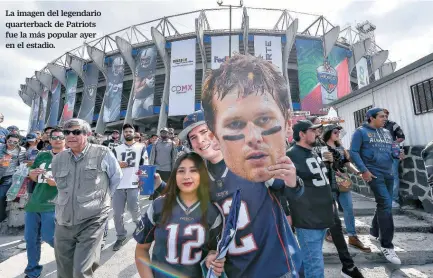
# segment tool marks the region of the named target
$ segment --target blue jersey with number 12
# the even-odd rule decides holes
[[[164,203],[166,200],[166,196],[161,196],[153,202],[139,224],[133,235],[138,243],[143,244],[155,242],[153,249],[152,257],[153,273],[155,278],[172,277],[166,273],[190,277],[202,277],[202,272],[200,264],[210,250],[216,250],[218,237],[220,236],[223,224],[219,210],[212,204],[208,203],[208,208],[205,216],[207,227],[202,225],[202,221],[203,213],[199,202],[188,208],[178,196],[176,199],[176,203],[173,207],[171,215],[166,223],[162,223],[162,212]]]
[[[272,182],[252,182],[239,177],[226,168],[221,177],[215,177],[210,174],[212,182],[211,189],[211,200],[219,204],[224,214],[228,216],[232,200],[233,193],[239,188],[241,192],[241,203],[237,225],[238,229],[235,238],[235,242],[230,245],[226,258],[225,267],[225,272],[229,278],[244,277],[252,278],[273,277],[298,277],[298,271],[300,267],[300,254],[298,244],[288,224],[285,214],[280,205],[275,191],[270,188]],[[211,173],[214,165],[208,165]]]

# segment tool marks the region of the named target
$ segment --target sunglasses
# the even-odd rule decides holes
[[[51,140],[64,140],[65,138],[65,136],[61,136],[63,135],[59,136],[51,136]]]
[[[65,135],[66,136],[71,135],[69,134],[74,134],[72,135],[77,136],[86,133],[82,130],[77,129],[75,130],[63,130],[63,132]]]
[[[7,143],[10,144],[17,145],[19,142],[18,141],[8,140]]]
[[[340,131],[339,130],[335,130],[334,132],[333,130],[333,134],[340,134]]]

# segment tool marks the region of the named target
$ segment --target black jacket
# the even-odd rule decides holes
[[[387,121],[387,122],[384,127],[386,129],[389,131],[390,131],[392,137],[395,142],[397,139],[405,139],[405,136],[400,126],[395,122],[391,121]]]

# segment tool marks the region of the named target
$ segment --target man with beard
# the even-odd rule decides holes
[[[138,196],[139,196],[139,178],[137,174],[140,165],[147,165],[149,164],[147,152],[145,146],[135,141],[134,137],[135,131],[133,126],[129,124],[125,124],[122,129],[125,142],[118,146],[114,147],[113,152],[118,161],[123,173],[123,176],[113,196],[113,215],[115,227],[116,228],[117,240],[113,246],[113,251],[119,250],[126,242],[127,236],[126,238],[127,232],[124,226],[123,216],[125,212],[125,205],[131,214],[133,222],[137,224],[140,219],[140,212]]]
[[[132,109],[132,118],[138,118],[153,114],[154,86],[155,88],[155,75],[156,59],[157,55],[155,47],[150,47],[142,50],[139,55],[139,60],[136,67],[134,81],[134,101]]]
[[[157,173],[159,173],[163,181],[167,182],[169,178],[177,157],[177,149],[174,144],[169,138],[169,129],[165,127],[160,129],[160,135],[161,139],[156,142],[153,146],[151,151],[150,160],[150,164],[157,166]]]
[[[316,131],[322,125],[315,125],[307,120],[300,120],[293,126],[293,138],[297,144],[290,148],[287,154],[293,162],[297,170],[297,173],[303,181],[305,187],[303,196],[289,203],[292,216],[293,225],[295,228],[303,257],[304,271],[306,277],[324,277],[324,262],[322,250],[326,229],[334,225],[333,212],[333,201],[330,184],[327,175],[327,170],[321,159],[313,150],[316,138]]]
[[[104,146],[106,146],[111,150],[115,147],[121,144],[120,139],[120,134],[118,130],[114,130],[111,135],[111,139],[107,140],[106,140],[101,144]]]

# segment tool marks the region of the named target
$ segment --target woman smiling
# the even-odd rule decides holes
[[[141,277],[165,277],[164,272],[189,277],[202,277],[200,263],[207,255],[210,250],[216,250],[217,242],[223,227],[223,219],[218,209],[209,202],[209,178],[205,164],[201,157],[195,153],[188,153],[179,157],[172,172],[163,195],[154,201],[142,219],[134,234],[137,244],[135,256],[137,268]],[[213,266],[214,273],[219,276],[223,270],[224,262],[214,261]],[[152,242],[154,242],[153,252],[150,257],[149,250]]]

